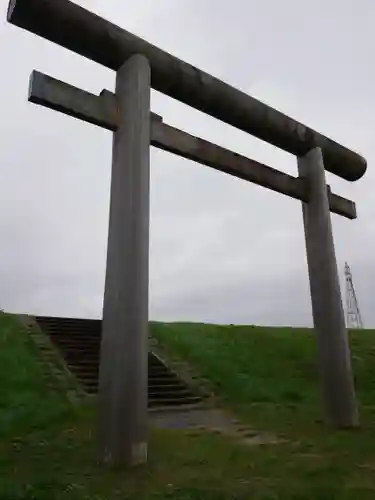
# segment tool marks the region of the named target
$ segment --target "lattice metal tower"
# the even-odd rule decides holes
[[[346,314],[347,328],[363,328],[363,324],[358,302],[355,291],[353,281],[352,274],[349,266],[347,262],[345,264],[346,297]]]

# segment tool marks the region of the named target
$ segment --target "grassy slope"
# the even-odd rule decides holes
[[[361,331],[351,332],[350,338],[358,399],[360,403],[361,429],[349,431],[333,431],[322,423],[322,409],[316,372],[316,350],[312,331],[306,329],[245,327],[180,324],[176,323],[169,325],[154,324],[154,334],[164,345],[172,356],[176,355],[191,362],[201,375],[211,381],[213,390],[217,393],[224,404],[232,408],[248,422],[259,428],[274,431],[296,443],[296,447],[283,447],[281,454],[275,452],[275,469],[282,471],[289,465],[278,463],[278,456],[296,470],[295,479],[311,485],[333,480],[337,487],[358,487],[366,485],[375,489],[375,331]]]
[[[356,433],[330,433],[321,424],[314,422],[320,412],[314,409],[316,397],[313,362],[313,344],[306,332],[244,328],[221,328],[197,325],[153,325],[154,335],[164,340],[170,350],[190,359],[201,372],[210,376],[213,384],[224,400],[242,414],[248,422],[283,433],[292,440],[288,444],[249,448],[238,445],[218,436],[196,435],[179,431],[152,432],[150,443],[150,460],[147,466],[126,473],[100,469],[95,463],[94,434],[94,409],[88,406],[72,408],[62,394],[51,393],[35,360],[35,353],[25,334],[10,317],[0,315],[0,500],[109,499],[192,499],[222,500],[231,498],[288,499],[373,498],[370,488],[375,488],[375,434],[373,422],[374,411],[372,351],[375,345],[369,332],[362,333],[355,345],[359,391],[363,402],[364,428]],[[334,490],[341,490],[341,494],[334,495]]]

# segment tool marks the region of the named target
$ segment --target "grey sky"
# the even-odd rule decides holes
[[[244,1],[140,0],[130,3],[119,0],[80,0],[80,4],[170,52],[262,100],[364,155],[369,163],[367,175],[355,184],[327,175],[333,190],[356,201],[359,217],[355,222],[333,216],[336,249],[341,275],[345,259],[350,263],[366,327],[375,326],[375,310],[371,303],[375,288],[375,200],[373,196],[375,151],[372,143],[375,106],[375,71],[373,65],[375,3],[371,0],[315,0],[313,11],[305,1],[293,0]],[[29,76],[33,68],[97,94],[102,88],[114,89],[114,73],[5,22],[7,1],[0,0],[2,22],[0,36],[1,91],[0,204],[0,307],[10,311],[89,317],[101,316],[104,281],[111,154],[111,133],[26,102]],[[159,151],[152,150],[150,315],[152,319],[208,321],[238,323],[308,325],[312,322],[300,202]],[[296,160],[290,155],[155,92],[152,96],[152,108],[168,123],[287,172],[296,175]]]

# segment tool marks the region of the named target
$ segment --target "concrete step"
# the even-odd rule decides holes
[[[171,394],[179,394],[188,392],[190,394],[191,392],[189,388],[186,384],[181,383],[167,384],[153,384],[148,381],[149,394],[158,392],[162,394],[168,393]],[[98,382],[99,382],[98,378],[90,376],[79,378],[85,385],[92,386],[98,386]]]
[[[161,398],[159,399],[149,398],[148,403],[149,401],[149,406],[155,406],[160,407],[169,406],[173,406],[190,405],[197,404],[202,402],[202,398],[198,396],[191,396],[187,397],[184,397],[183,400],[179,400],[174,398]]]
[[[148,395],[149,399],[172,399],[181,401],[183,399],[191,397],[191,391],[187,388],[182,387],[176,388],[168,389],[161,387],[148,387]],[[96,393],[98,389],[98,380],[82,380],[82,385],[89,390]]]
[[[100,344],[101,320],[83,320],[72,318],[60,318],[36,317],[38,324],[50,337],[53,342],[60,351],[66,362],[68,367],[89,394],[96,394],[98,389],[98,379]],[[148,407],[154,409],[196,405],[202,400],[201,396],[194,394],[185,382],[179,379],[177,375],[172,371],[156,356],[150,351],[148,357]]]

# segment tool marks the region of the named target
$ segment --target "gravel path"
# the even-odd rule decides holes
[[[215,408],[198,408],[185,411],[173,411],[153,412],[150,416],[152,425],[158,428],[171,429],[180,429],[196,431],[200,432],[204,431],[216,433],[239,439],[246,445],[276,444],[283,441],[270,434],[257,431],[248,426],[243,425],[234,417],[223,410]]]

